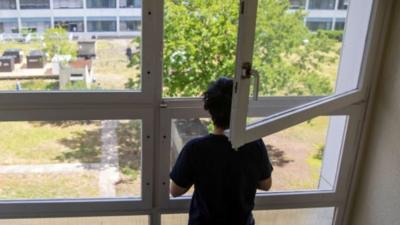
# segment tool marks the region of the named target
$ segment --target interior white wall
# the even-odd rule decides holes
[[[349,224],[354,225],[396,225],[400,224],[400,97],[400,12],[400,1],[395,1],[393,15],[391,19],[389,38],[385,50],[382,73],[378,79],[377,87],[368,134],[367,142],[365,146],[360,173],[360,178],[356,192],[354,205]]]

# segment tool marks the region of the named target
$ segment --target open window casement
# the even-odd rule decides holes
[[[338,68],[335,92],[331,95],[319,97],[314,96],[310,96],[309,100],[300,104],[292,104],[285,108],[267,115],[255,123],[247,124],[248,113],[252,107],[258,100],[259,75],[268,77],[268,74],[258,74],[258,69],[253,62],[256,55],[255,45],[257,22],[257,10],[260,6],[257,0],[242,0],[241,6],[235,76],[231,116],[231,122],[230,139],[234,148],[237,148],[244,144],[255,140],[308,120],[320,115],[324,115],[345,109],[364,100],[366,95],[362,77],[363,60],[365,53],[365,49],[373,1],[373,0],[351,0],[347,18],[346,31],[343,40],[340,61]],[[266,104],[278,97],[262,97]],[[254,76],[253,99],[250,98],[251,87],[252,81]],[[291,99],[295,99],[300,97],[279,97],[280,100]],[[260,23],[260,27],[264,24]],[[300,98],[304,99],[304,95]]]

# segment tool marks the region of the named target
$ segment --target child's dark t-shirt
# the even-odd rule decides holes
[[[170,174],[171,179],[178,185],[184,188],[188,188],[194,184],[195,190],[192,198],[189,215],[189,225],[247,225],[253,223],[253,217],[251,212],[254,207],[254,200],[258,182],[265,179],[269,178],[273,169],[269,159],[264,143],[261,139],[240,147],[238,151],[232,149],[231,144],[226,136],[210,134],[206,136],[194,139],[187,143],[182,150]]]

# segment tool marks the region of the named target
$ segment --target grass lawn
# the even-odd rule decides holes
[[[85,172],[83,173],[50,174],[25,174],[21,175],[9,174],[5,175],[0,173],[0,199],[28,199],[51,198],[76,198],[99,197],[98,182],[98,174],[94,172]]]
[[[126,55],[126,49],[129,47],[133,48],[135,44],[133,43],[131,39],[107,39],[105,40],[97,40],[96,45],[96,58],[94,62],[94,72],[96,77],[96,81],[98,88],[103,89],[126,89],[125,85],[128,81],[130,79],[136,83],[131,89],[140,90],[140,71],[136,68],[128,68],[129,61]]]
[[[264,138],[265,142],[268,146],[270,158],[273,162],[274,168],[273,176],[274,184],[272,188],[274,191],[314,189],[318,188],[321,166],[321,161],[313,157],[317,152],[318,146],[325,144],[329,117],[319,117],[314,119],[282,131]]]
[[[24,56],[28,55],[31,50],[41,50],[43,45],[41,41],[32,41],[28,43],[19,42],[15,41],[10,41],[4,42],[0,41],[0,54],[2,54],[6,49],[15,48],[21,49],[24,53]]]
[[[100,132],[100,123],[71,122],[57,123],[33,122],[0,122],[0,152],[0,165],[31,164],[41,164],[67,162],[98,162],[101,147]]]

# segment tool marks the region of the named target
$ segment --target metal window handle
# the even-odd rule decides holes
[[[242,74],[241,78],[244,79],[248,79],[252,77],[253,75],[254,79],[253,98],[254,101],[257,101],[258,99],[259,86],[259,82],[260,78],[259,73],[257,70],[252,69],[252,67],[251,63],[247,62],[245,63],[243,63],[242,70]]]

